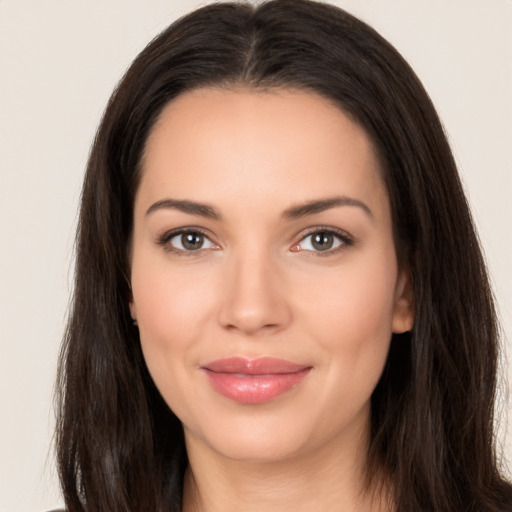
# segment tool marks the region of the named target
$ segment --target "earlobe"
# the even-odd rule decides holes
[[[129,303],[130,314],[135,326],[137,323],[137,313],[136,306],[132,298]]]
[[[414,318],[415,314],[414,307],[414,294],[411,276],[409,270],[406,270],[401,272],[397,283],[394,306],[392,324],[392,332],[396,334],[403,333],[411,330],[414,324]]]

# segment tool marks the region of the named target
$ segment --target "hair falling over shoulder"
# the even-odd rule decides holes
[[[179,511],[187,458],[181,424],[156,390],[145,364],[137,330],[130,318],[129,258],[134,198],[140,176],[140,163],[148,135],[164,106],[183,92],[204,86],[264,88],[285,87],[316,92],[332,101],[364,128],[376,147],[392,208],[395,242],[400,264],[409,267],[413,281],[416,316],[413,331],[393,337],[386,367],[372,398],[371,439],[368,455],[368,479],[383,469],[390,480],[397,512],[492,512],[512,510],[512,488],[500,473],[495,450],[494,417],[498,347],[498,325],[484,259],[453,158],[436,111],[418,79],[399,53],[369,26],[337,7],[307,0],[274,0],[254,6],[244,2],[212,4],[181,18],[152,41],[134,61],[110,99],[92,147],[82,192],[76,247],[76,269],[73,302],[60,358],[57,388],[57,452],[61,483],[68,512]]]

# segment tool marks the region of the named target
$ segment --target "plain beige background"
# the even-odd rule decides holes
[[[78,197],[89,146],[108,97],[128,64],[150,39],[174,19],[202,3],[191,0],[0,0],[0,332],[0,512],[42,511],[60,503],[50,443],[53,425],[52,392],[57,353],[63,329],[72,279],[72,249]],[[512,338],[512,198],[512,0],[340,0],[336,3],[369,22],[400,50],[416,70],[431,95],[443,119],[455,153],[481,235],[508,339]],[[505,414],[510,407],[505,387],[501,388],[501,405]],[[512,460],[511,435],[504,453]],[[511,347],[508,341],[508,356],[512,365]],[[509,363],[508,377],[512,382],[512,367]]]

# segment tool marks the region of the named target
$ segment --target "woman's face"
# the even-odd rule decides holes
[[[314,449],[342,449],[367,435],[371,396],[384,366],[392,333],[410,329],[413,320],[407,272],[399,272],[393,241],[389,201],[374,150],[364,131],[325,99],[309,92],[202,89],[183,94],[167,106],[149,137],[143,161],[143,172],[135,203],[131,280],[133,295],[131,313],[138,322],[143,353],[153,379],[167,403],[183,423],[187,442],[233,459],[257,461],[289,458]]]

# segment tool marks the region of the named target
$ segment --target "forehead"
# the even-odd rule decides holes
[[[363,129],[333,103],[319,95],[304,91],[277,89],[265,90],[204,88],[182,94],[165,107],[149,136],[144,153],[139,199],[148,201],[166,193],[179,198],[194,195],[194,199],[212,203],[223,197],[235,197],[249,205],[252,201],[275,199],[283,203],[293,203],[310,200],[312,196],[324,196],[338,194],[388,197],[381,176],[379,163],[371,141]]]

